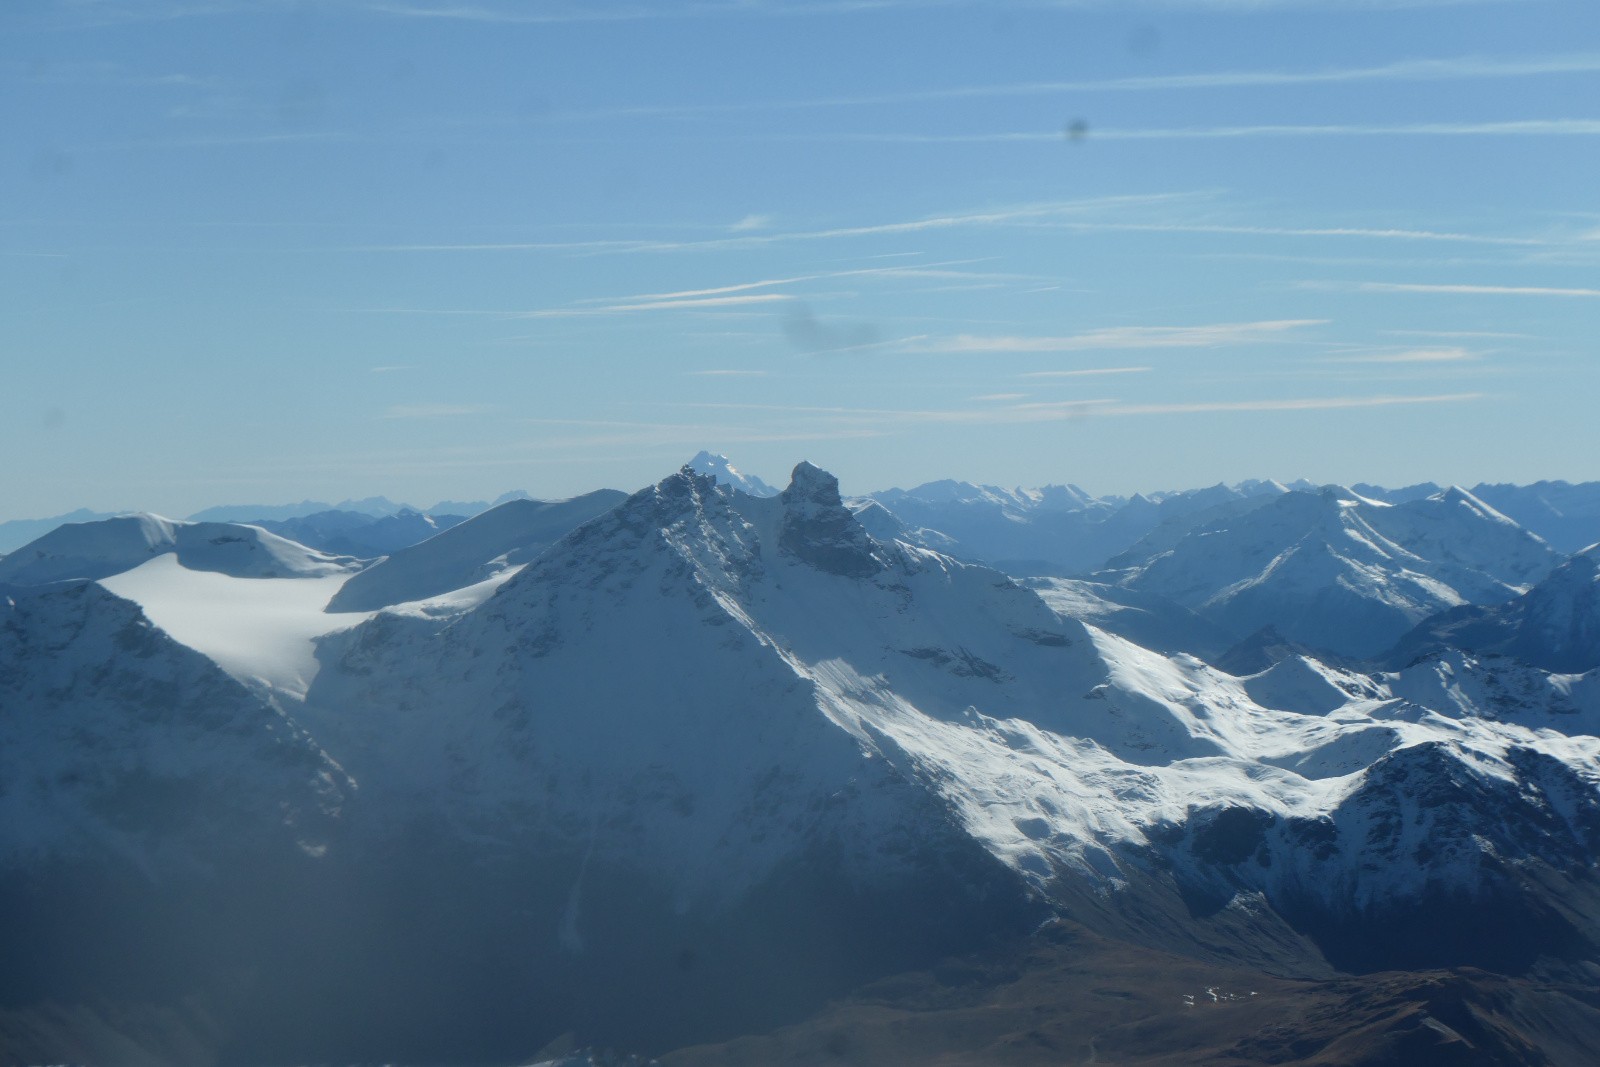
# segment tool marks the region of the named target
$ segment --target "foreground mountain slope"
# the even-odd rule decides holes
[[[1486,1067],[1509,1064],[1585,1064],[1600,1037],[1600,1010],[1592,1004],[1592,976],[1579,970],[1559,971],[1517,980],[1472,969],[1377,974],[1311,981],[1210,963],[1104,938],[1075,923],[1054,921],[1018,943],[872,983],[803,1022],[766,1034],[678,1050],[662,1058],[662,1067],[806,1067],[823,1062],[865,1067],[931,1064],[970,1067],[1111,1063],[1142,1067],[1289,1065],[1416,1067]]]
[[[71,583],[38,589],[0,588],[0,731],[0,781],[5,783],[6,832],[0,838],[0,859],[13,867],[32,855],[114,854],[136,866],[181,860],[184,849],[195,863],[228,838],[230,811],[249,817],[268,815],[287,829],[300,826],[306,849],[321,848],[318,824],[341,804],[343,774],[299,726],[234,682],[205,657],[177,643],[150,623],[137,606],[91,583]],[[188,840],[214,822],[206,840]],[[253,789],[273,798],[251,797]]]
[[[354,783],[296,723],[150,624],[135,605],[87,582],[38,589],[0,588],[0,915],[0,956],[11,962],[0,979],[0,1006],[52,1001],[67,1004],[133,997],[168,1002],[200,990],[224,968],[272,953],[274,936],[301,921],[305,887],[339,839],[341,815]]]

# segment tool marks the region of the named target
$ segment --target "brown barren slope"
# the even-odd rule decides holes
[[[662,1059],[663,1067],[794,1067],[824,1065],[955,1067],[1089,1064],[1240,1067],[1261,1064],[1423,1066],[1431,1065],[1594,1064],[1600,1052],[1600,975],[1580,970],[1557,976],[1511,978],[1474,969],[1382,973],[1320,981],[1295,980],[1224,967],[1107,939],[1076,925],[1057,921],[1019,947],[875,983],[804,1022],[769,1034],[676,1051]]]

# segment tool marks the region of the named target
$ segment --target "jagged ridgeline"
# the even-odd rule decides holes
[[[1581,662],[1595,576],[1472,495],[1452,490],[1392,503],[1349,490],[1263,486],[1128,529],[1114,563],[1089,576],[1020,578],[947,553],[960,539],[894,513],[892,498],[845,502],[832,475],[802,462],[782,493],[703,458],[642,492],[499,504],[374,563],[315,552],[248,525],[117,520],[49,536],[0,563],[0,950],[0,1042],[12,1061],[76,1058],[110,1062],[515,1062],[561,1039],[657,1054],[796,1024],[871,981],[914,971],[949,976],[951,958],[1016,959],[953,984],[1011,983],[1088,966],[1273,976],[1274,990],[1395,969],[1488,967],[1511,983],[1592,966],[1600,924],[1593,860],[1600,843],[1600,684]],[[1568,635],[1557,663],[1520,656],[1548,602]],[[1583,1035],[1588,1008],[1557,998],[1517,1025]],[[1479,1051],[1522,1047],[1488,1017],[1438,1024]],[[1227,1062],[1295,1062],[1264,1044]],[[1016,1062],[1060,1062],[1066,1051],[1014,1049]],[[1411,1015],[1407,1041],[1450,1042]],[[1334,616],[1334,651],[1310,616]],[[1475,598],[1503,608],[1459,615]]]

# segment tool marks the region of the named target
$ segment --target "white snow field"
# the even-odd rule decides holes
[[[236,679],[301,699],[316,675],[315,640],[322,635],[366,621],[372,612],[326,614],[325,605],[349,577],[348,572],[301,578],[241,578],[213,571],[190,570],[171,553],[156,557],[128,571],[100,579],[101,586],[140,605],[150,620],[178,641],[205,654]]]

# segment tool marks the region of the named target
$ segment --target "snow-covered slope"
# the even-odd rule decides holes
[[[74,579],[98,579],[128,571],[158,556],[171,554],[183,568],[246,578],[312,578],[351,574],[361,566],[358,560],[318,552],[257,527],[222,523],[177,521],[146,513],[58,527],[0,560],[0,583],[31,585]]]
[[[1395,489],[1388,488],[1367,483],[1356,483],[1350,487],[1359,496],[1393,504],[1405,503],[1410,501],[1424,499],[1444,491],[1444,487],[1431,482],[1423,482]],[[1316,485],[1305,488],[1316,489]]]
[[[614,507],[626,494],[612,490],[600,490],[564,501],[509,500],[420,543],[398,551],[352,578],[331,601],[327,610],[335,612],[369,611],[405,602],[439,596],[524,565],[575,528]]]
[[[845,503],[857,520],[870,535],[881,542],[902,541],[908,544],[941,552],[958,558],[967,555],[953,538],[941,531],[909,526],[875,499],[868,497],[847,499]]]
[[[1521,597],[1506,603],[1486,606],[1468,605],[1449,610],[1425,621],[1402,638],[1389,658],[1399,664],[1407,663],[1421,655],[1451,649],[1511,656],[1548,671],[1576,673],[1600,668],[1600,544],[1578,552]]]
[[[207,658],[172,639],[149,621],[136,605],[91,583],[66,583],[43,588],[0,588],[0,868],[17,869],[44,858],[126,863],[152,876],[215,864],[222,854],[292,842],[311,855],[323,850],[352,783],[297,724],[235,682]]]
[[[317,668],[314,640],[321,635],[362,622],[367,613],[332,615],[323,610],[348,577],[347,572],[296,578],[243,578],[217,571],[185,568],[175,552],[153,558],[134,568],[100,580],[99,585],[139,605],[150,620],[175,639],[209,657],[236,680],[294,699],[303,696]]]
[[[1543,481],[1525,486],[1502,484],[1481,484],[1471,489],[1474,495],[1544,539],[1560,552],[1571,553],[1600,541],[1600,482],[1570,483],[1562,481]]]
[[[1248,507],[1286,490],[1276,483],[1256,482],[1147,496],[1096,498],[1074,485],[1012,490],[948,480],[921,485],[910,490],[890,489],[871,496],[909,526],[939,531],[949,537],[964,557],[986,562],[1016,574],[1086,574],[1163,524],[1227,505]]]
[[[348,869],[344,817],[357,792],[353,781],[293,719],[149,622],[137,606],[88,581],[27,588],[0,587],[0,956],[6,960],[6,1006],[33,1004],[147,1003],[184,1017],[186,1005],[223,989],[247,990],[251,975],[279,957],[323,960],[323,966],[298,968],[296,983],[314,982],[328,959],[327,945],[353,925],[338,913],[345,880],[329,873]],[[147,1062],[123,1042],[86,1057],[103,1062]],[[95,1034],[68,1025],[74,1050]],[[197,1062],[187,1042],[166,1062]],[[261,987],[250,999],[273,1000],[278,991]]]
[[[1038,594],[1053,610],[1124,638],[1144,648],[1168,654],[1187,653],[1213,663],[1237,644],[1237,636],[1181,605],[1154,594],[1084,580],[1061,578],[1022,578],[1021,583]]]
[[[1404,632],[1431,613],[1463,603],[1490,603],[1510,599],[1547,574],[1558,560],[1546,544],[1458,488],[1396,506],[1357,496],[1353,491],[1331,485],[1316,492],[1290,492],[1256,509],[1194,527],[1173,543],[1152,537],[1111,562],[1107,577],[1127,587],[1162,594],[1242,634],[1271,624],[1290,638],[1347,655],[1373,655],[1387,648]]]

